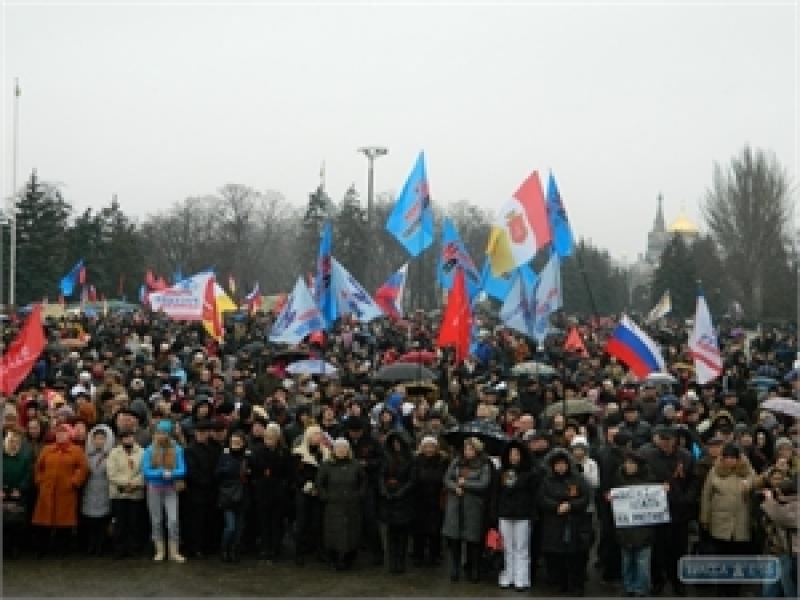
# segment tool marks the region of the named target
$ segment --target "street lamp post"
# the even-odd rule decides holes
[[[12,157],[13,161],[12,168],[12,187],[11,204],[9,212],[10,230],[9,285],[8,303],[11,308],[15,307],[16,301],[15,295],[16,281],[17,237],[17,175],[18,153],[19,123],[19,98],[21,94],[18,79],[15,78],[14,93],[13,116],[13,150]]]
[[[368,242],[371,244],[373,240],[374,226],[374,163],[376,159],[388,154],[388,149],[383,147],[373,146],[359,148],[358,151],[366,156],[368,163],[367,215],[368,233]],[[365,271],[368,287],[372,285],[372,261],[368,260]]]

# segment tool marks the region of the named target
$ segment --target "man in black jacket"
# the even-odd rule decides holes
[[[217,504],[217,484],[215,474],[219,453],[210,442],[210,433],[215,424],[209,421],[198,421],[194,426],[194,439],[185,450],[186,472],[186,491],[182,494],[183,506],[179,513],[185,516],[187,525],[184,529],[189,555],[199,558],[213,553],[220,540],[216,536],[218,528],[214,526],[217,522],[218,513]]]
[[[646,460],[654,481],[663,485],[667,492],[671,520],[669,524],[656,526],[656,542],[653,548],[651,573],[654,596],[662,592],[666,578],[670,581],[676,596],[686,596],[685,585],[678,579],[678,561],[688,552],[689,522],[696,517],[695,510],[698,491],[694,475],[695,471],[693,456],[686,450],[679,447],[675,430],[667,425],[656,428],[654,442],[641,448],[640,453]]]
[[[617,539],[616,531],[609,493],[626,453],[631,447],[632,438],[628,432],[620,430],[618,423],[613,421],[606,424],[606,444],[599,450],[598,461],[599,486],[596,492],[596,502],[598,517],[600,524],[600,537],[597,552],[599,565],[602,569],[602,579],[606,582],[617,581],[621,579],[621,552]]]
[[[641,409],[639,405],[635,403],[630,403],[623,408],[623,422],[620,428],[630,434],[632,438],[633,449],[637,449],[642,446],[651,442],[652,432],[650,424],[641,419]]]

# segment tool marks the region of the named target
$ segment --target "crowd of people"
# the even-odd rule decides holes
[[[463,364],[453,364],[449,353],[433,348],[434,330],[423,316],[411,323],[346,324],[297,348],[277,348],[265,342],[270,315],[246,315],[229,322],[223,344],[210,341],[198,326],[170,322],[159,315],[139,312],[47,321],[50,343],[29,377],[14,395],[3,399],[3,544],[6,558],[84,555],[122,560],[145,556],[156,561],[217,560],[233,564],[245,556],[267,561],[322,562],[339,571],[383,565],[392,575],[444,565],[452,581],[486,581],[522,592],[538,585],[572,595],[583,595],[589,569],[630,597],[658,596],[668,583],[676,595],[687,594],[677,566],[682,555],[773,555],[781,561],[781,578],[763,585],[763,597],[796,597],[798,444],[800,424],[789,416],[760,409],[766,397],[797,397],[796,338],[792,333],[767,332],[749,342],[728,327],[721,336],[726,373],[711,385],[695,385],[683,323],[671,322],[658,334],[674,380],[635,381],[617,361],[601,352],[609,325],[575,322],[585,341],[586,354],[566,352],[558,335],[537,351],[526,340],[486,321],[477,348]],[[611,490],[645,484],[663,485],[670,506],[668,524],[615,527]],[[428,362],[436,376],[430,381],[392,381],[374,377],[409,350]],[[291,363],[312,357],[328,361],[337,372],[291,376]],[[545,374],[515,374],[514,367],[533,360],[551,367]],[[718,585],[716,595],[737,596],[737,585]],[[752,385],[753,377],[772,378],[762,387]],[[4,342],[12,340],[16,328],[8,327]]]

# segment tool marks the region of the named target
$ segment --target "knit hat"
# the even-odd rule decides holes
[[[791,439],[786,437],[783,437],[778,439],[775,443],[775,450],[779,450],[784,447],[793,448],[793,443]]]
[[[466,439],[464,443],[468,444],[474,448],[475,452],[479,454],[483,452],[484,446],[483,442],[478,438],[473,436]]]
[[[335,439],[333,443],[333,447],[336,447],[343,446],[349,449],[350,449],[350,445],[349,441],[345,438],[344,437],[340,437]]]
[[[740,458],[741,454],[741,450],[737,445],[732,443],[728,443],[723,447],[722,454],[722,458]]]
[[[426,445],[427,444],[432,444],[438,446],[438,441],[436,437],[428,435],[423,437],[420,443],[420,447],[422,447]]]
[[[573,438],[570,445],[572,448],[579,447],[586,449],[589,447],[587,439],[583,436],[578,435]]]
[[[173,430],[173,425],[171,421],[165,419],[160,421],[159,421],[156,427],[156,432],[170,434]]]

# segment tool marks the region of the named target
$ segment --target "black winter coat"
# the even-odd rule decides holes
[[[561,449],[556,449],[547,457],[548,473],[541,484],[538,502],[541,513],[541,552],[545,554],[570,554],[588,551],[592,544],[593,532],[591,514],[587,512],[591,498],[591,490],[583,477],[576,469],[567,452]],[[569,468],[564,475],[555,474],[552,467],[554,459],[560,455],[566,457],[569,462]],[[565,501],[571,506],[569,512],[561,515],[557,513],[558,506]]]
[[[444,513],[444,488],[443,479],[449,464],[447,457],[440,452],[430,457],[420,454],[415,457],[416,483],[414,488],[412,501],[415,512],[414,526],[419,532],[431,535],[440,535]]]
[[[531,520],[531,506],[535,504],[534,487],[534,475],[532,471],[530,457],[527,449],[520,441],[514,440],[507,445],[501,460],[501,470],[499,474],[499,481],[497,499],[497,519]],[[516,448],[520,451],[522,458],[518,465],[511,465],[509,455],[512,448]]]
[[[271,449],[262,443],[253,450],[250,462],[252,475],[251,480],[256,502],[264,508],[272,509],[281,506],[288,501],[289,495],[291,471],[291,459],[287,450],[282,445]],[[264,507],[266,503],[269,507]]]
[[[186,449],[184,455],[186,466],[186,500],[191,503],[207,503],[216,501],[216,492],[217,488],[216,471],[217,464],[220,454],[218,447],[210,443],[202,444],[193,441]]]
[[[379,507],[379,519],[389,526],[407,526],[413,521],[415,514],[412,500],[416,477],[410,441],[404,433],[394,431],[387,435],[384,457],[379,468],[378,477]],[[401,451],[396,451],[393,446],[396,440],[401,444]]]
[[[697,518],[697,512],[698,500],[700,491],[695,478],[694,460],[689,452],[681,448],[676,448],[674,453],[668,455],[654,445],[650,444],[640,449],[640,454],[646,459],[654,483],[667,483],[671,486],[667,494],[672,522],[686,522]]]

